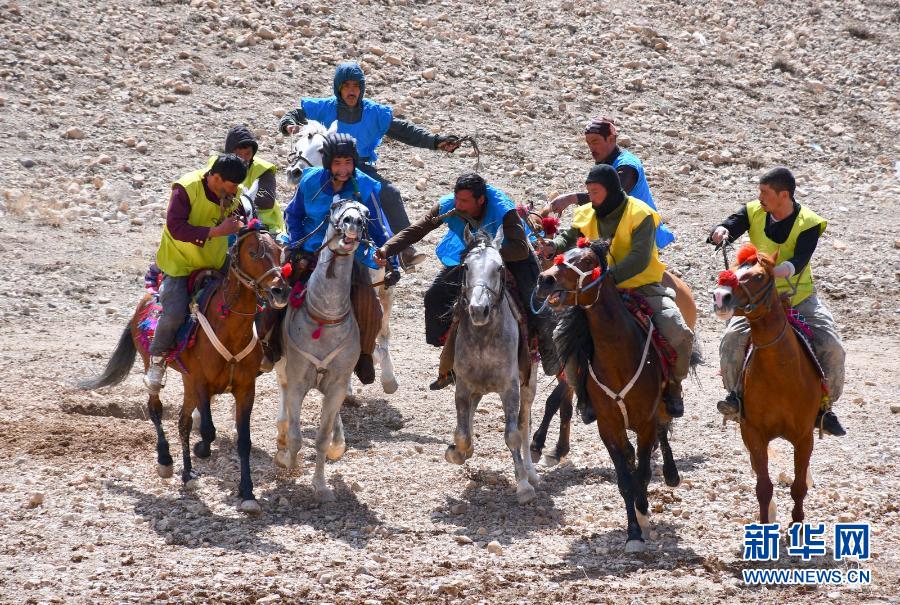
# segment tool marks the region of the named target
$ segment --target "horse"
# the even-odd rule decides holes
[[[600,436],[614,464],[618,486],[626,507],[627,523],[626,552],[642,552],[645,548],[644,539],[649,528],[649,507],[647,489],[651,474],[650,459],[653,449],[659,444],[662,452],[664,477],[667,485],[674,487],[681,482],[668,440],[668,431],[671,420],[660,401],[665,386],[662,361],[650,345],[650,337],[638,324],[626,306],[613,280],[607,278],[608,242],[599,240],[584,248],[579,247],[557,257],[553,267],[543,272],[538,280],[537,295],[554,309],[566,309],[567,314],[555,336],[560,356],[565,359],[575,356],[566,366],[588,369],[571,378],[580,399],[589,401],[595,413]],[[627,428],[637,433],[637,465],[634,449],[626,433]],[[619,390],[616,394],[608,385]]]
[[[276,308],[287,306],[289,291],[282,275],[279,249],[270,234],[251,221],[252,226],[241,229],[229,251],[226,276],[214,285],[207,308],[219,311],[206,316],[199,307],[193,311],[200,324],[194,344],[182,351],[171,365],[182,377],[184,393],[179,422],[179,429],[183,458],[182,480],[187,488],[196,483],[197,475],[192,468],[190,453],[190,435],[194,408],[200,409],[200,440],[193,451],[200,459],[209,457],[211,444],[216,435],[210,407],[213,396],[229,392],[234,396],[238,454],[240,458],[241,476],[239,487],[240,511],[253,514],[261,510],[254,497],[250,466],[250,418],[255,396],[255,383],[262,356],[254,321],[260,297]],[[149,365],[149,353],[141,343],[139,322],[155,299],[154,294],[147,294],[141,299],[133,316],[121,334],[118,344],[102,374],[95,379],[80,383],[80,388],[90,390],[120,383],[127,377],[139,350],[146,371]],[[159,394],[150,394],[147,405],[157,436],[157,472],[161,478],[170,478],[173,473],[173,461],[162,425],[162,405]]]
[[[556,465],[566,457],[570,450],[570,442],[571,420],[573,416],[573,403],[574,389],[570,386],[564,373],[560,373],[557,384],[545,402],[544,415],[532,439],[531,454],[534,462],[538,462],[541,458],[550,424],[554,416],[560,414],[559,436],[552,453],[543,454],[543,463],[547,466]],[[665,287],[674,289],[675,301],[681,312],[687,325],[696,333],[697,308],[691,290],[684,281],[668,271],[665,271],[661,282]],[[542,271],[549,269],[553,261],[541,256]]]
[[[349,301],[355,252],[360,243],[366,241],[368,210],[359,202],[345,199],[334,202],[330,211],[324,243],[300,304],[289,308],[282,324],[283,357],[274,365],[281,392],[280,410],[277,420],[277,442],[276,465],[291,470],[297,466],[297,455],[302,444],[300,417],[302,403],[310,389],[315,388],[323,394],[319,425],[316,439],[316,464],[312,483],[316,498],[322,502],[335,501],[335,496],[326,483],[324,473],[325,459],[338,460],[346,448],[342,422],[339,414],[350,378],[360,353],[360,332]]]
[[[747,317],[750,327],[752,352],[746,364],[743,379],[743,415],[740,425],[742,439],[749,452],[752,468],[757,477],[756,489],[761,524],[775,522],[776,514],[772,482],[768,473],[768,445],[774,439],[780,437],[791,443],[794,449],[794,478],[790,491],[793,500],[792,521],[797,524],[804,520],[803,503],[808,490],[809,477],[808,470],[814,442],[814,427],[822,396],[821,379],[811,353],[789,325],[787,314],[777,293],[773,271],[778,254],[770,256],[748,248],[739,252],[739,264],[721,273],[713,295],[715,315],[720,319],[728,320],[735,315]]]
[[[519,504],[527,504],[536,498],[535,486],[541,482],[530,456],[530,414],[537,383],[537,363],[532,361],[524,374],[520,372],[519,358],[520,344],[518,311],[505,286],[505,267],[499,251],[503,240],[502,226],[493,239],[483,230],[473,236],[466,229],[465,238],[467,247],[462,263],[464,275],[461,296],[457,307],[459,322],[455,345],[455,399],[457,422],[453,444],[448,446],[444,457],[450,463],[461,464],[473,455],[472,421],[478,404],[485,393],[498,393],[503,404],[505,424],[505,442],[512,455],[517,486],[516,492]]]
[[[385,287],[385,269],[369,269],[370,281],[374,286],[382,307],[382,323],[377,339],[373,359],[380,369],[380,379],[383,391],[387,394],[392,394],[397,391],[399,385],[394,372],[394,367],[390,351],[390,317],[393,305],[394,289],[390,286]],[[298,185],[304,169],[312,167],[322,167],[322,149],[326,136],[337,129],[336,121],[327,128],[317,121],[311,120],[303,126],[292,142],[288,160],[287,178],[291,185]],[[354,399],[349,381],[348,383],[346,403],[353,403]],[[383,217],[376,217],[376,221],[381,221]]]

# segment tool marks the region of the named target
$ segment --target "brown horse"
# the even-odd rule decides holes
[[[566,379],[565,374],[561,372],[558,378],[558,383],[545,402],[544,415],[532,439],[531,453],[534,463],[540,460],[551,421],[556,414],[560,413],[559,435],[552,454],[543,455],[544,464],[548,466],[558,464],[570,451],[571,420],[573,416],[573,403],[574,390]],[[676,294],[675,301],[681,312],[686,323],[692,331],[696,331],[697,309],[691,290],[683,280],[666,271],[661,282],[665,287],[673,289]],[[542,270],[546,270],[552,267],[552,259],[541,258]]]
[[[541,274],[537,294],[555,309],[571,307],[556,336],[560,356],[568,361],[568,368],[587,368],[571,378],[580,398],[589,401],[597,419],[598,430],[614,464],[619,489],[626,505],[627,523],[626,552],[640,552],[645,548],[642,530],[646,528],[649,515],[647,491],[651,473],[650,462],[651,454],[658,442],[662,450],[664,480],[670,486],[678,486],[680,479],[668,441],[668,428],[671,420],[661,403],[664,384],[662,361],[648,342],[649,335],[639,326],[625,305],[612,279],[606,279],[608,242],[596,241],[589,247],[570,250],[551,268]],[[634,449],[625,433],[628,428],[637,434],[637,463]]]
[[[215,286],[207,308],[217,310],[207,318],[198,310],[198,319],[208,322],[209,328],[198,329],[194,345],[179,354],[180,368],[177,363],[171,365],[182,374],[184,395],[179,424],[183,458],[182,480],[186,484],[197,477],[192,470],[189,445],[193,409],[199,409],[201,441],[195,445],[195,454],[203,459],[210,455],[210,445],[216,436],[209,402],[216,395],[229,392],[235,397],[236,409],[237,449],[240,457],[241,475],[239,490],[242,512],[257,513],[260,508],[254,497],[249,461],[250,449],[250,418],[255,396],[255,383],[262,355],[254,325],[259,298],[264,297],[273,307],[282,308],[288,303],[289,292],[280,267],[281,251],[269,234],[257,228],[245,228],[239,232],[229,254],[227,276]],[[149,364],[148,352],[140,344],[138,322],[146,306],[154,302],[152,294],[143,297],[102,374],[98,378],[79,384],[82,389],[93,389],[120,383],[129,373],[139,349],[143,359],[145,371]],[[158,394],[150,394],[148,401],[149,415],[156,429],[158,474],[165,479],[173,475],[173,462],[162,426],[162,404]]]
[[[793,501],[792,519],[795,524],[804,520],[803,503],[808,487],[808,469],[813,447],[815,422],[822,398],[821,380],[814,361],[789,324],[786,313],[777,293],[773,269],[777,257],[745,249],[739,254],[742,264],[720,274],[719,284],[714,293],[715,314],[726,321],[734,315],[745,316],[749,323],[753,350],[743,376],[743,417],[740,424],[742,438],[750,454],[752,467],[757,476],[756,491],[762,523],[775,522],[773,485],[768,473],[768,445],[774,438],[782,437],[794,446],[794,479],[790,490]]]

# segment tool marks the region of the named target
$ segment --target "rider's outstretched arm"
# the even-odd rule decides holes
[[[745,205],[742,208],[717,225],[713,227],[707,239],[707,243],[715,243],[712,239],[713,234],[718,227],[723,227],[728,231],[729,241],[734,241],[746,232],[750,226],[749,219]]]
[[[284,135],[288,135],[287,127],[291,125],[302,125],[307,123],[307,117],[302,107],[299,107],[284,114],[279,123],[279,131]]]
[[[428,213],[396,234],[388,240],[382,248],[386,253],[386,257],[390,257],[395,255],[412,245],[416,244],[429,233],[439,227],[443,222],[438,218],[440,215],[440,204],[435,204]]]

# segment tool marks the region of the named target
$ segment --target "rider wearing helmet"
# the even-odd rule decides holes
[[[322,245],[327,227],[323,224],[329,216],[333,201],[341,199],[353,199],[365,205],[369,212],[368,233],[376,247],[384,245],[391,233],[381,209],[382,184],[361,171],[355,138],[340,132],[327,135],[323,150],[323,166],[305,170],[293,199],[286,209],[286,216],[291,249],[299,259],[300,279],[306,280],[315,263],[315,254]],[[370,246],[359,246],[356,252],[351,301],[360,330],[361,354],[354,372],[363,384],[374,383],[375,373],[372,355],[381,325],[382,310],[374,288],[369,287],[369,273],[363,265],[372,268],[386,265],[382,261],[375,259]],[[396,259],[391,259],[392,271],[385,284],[389,286],[395,284],[399,274],[396,270]]]
[[[284,134],[296,132],[309,119],[319,121],[327,127],[337,120],[339,132],[349,134],[356,139],[360,160],[359,169],[380,183],[384,213],[392,230],[398,232],[410,224],[399,189],[379,174],[375,166],[378,155],[376,151],[384,136],[415,147],[453,152],[460,146],[457,137],[431,134],[424,129],[404,120],[394,117],[392,108],[365,98],[365,76],[360,66],[354,62],[344,62],[337,67],[333,82],[334,95],[326,98],[302,98],[300,107],[289,112],[282,117],[278,128]],[[417,254],[414,248],[410,247],[400,252],[400,260],[404,267],[410,267],[420,263],[426,258],[423,254]]]

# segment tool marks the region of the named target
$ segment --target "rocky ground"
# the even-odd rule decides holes
[[[0,401],[0,602],[323,602],[340,603],[671,602],[895,602],[900,569],[896,491],[900,488],[896,407],[900,314],[900,236],[893,221],[900,189],[898,87],[900,6],[897,2],[647,3],[632,6],[565,0],[502,2],[245,2],[62,3],[39,0],[0,5],[0,253]],[[838,318],[848,349],[847,387],[837,408],[851,435],[817,442],[807,512],[811,522],[870,521],[875,579],[869,588],[749,588],[740,582],[742,525],[754,516],[753,477],[736,428],[722,426],[713,406],[721,391],[715,373],[717,322],[704,313],[700,331],[709,363],[687,392],[688,413],[672,439],[685,484],[674,492],[652,482],[653,534],[647,554],[623,555],[622,508],[609,458],[591,427],[573,428],[573,453],[563,465],[546,469],[535,506],[516,505],[497,398],[488,397],[478,418],[477,456],[460,469],[442,460],[454,423],[451,391],[427,391],[438,356],[422,339],[421,296],[438,267],[433,261],[400,283],[394,323],[394,349],[401,389],[388,398],[371,386],[360,391],[360,407],[343,410],[350,450],[327,470],[339,502],[319,507],[312,498],[309,473],[276,477],[272,463],[277,387],[269,374],[261,379],[253,423],[253,469],[263,514],[245,519],[235,509],[236,464],[226,402],[214,412],[221,431],[196,492],[155,478],[154,434],[143,413],[144,394],[136,371],[122,386],[94,394],[76,391],[73,382],[101,368],[141,291],[141,278],[158,242],[169,183],[219,148],[229,125],[244,121],[258,133],[261,155],[284,166],[288,142],[274,133],[277,118],[303,95],[328,95],[334,66],[345,57],[359,59],[368,73],[368,93],[435,132],[478,135],[483,173],[519,201],[536,201],[579,186],[590,164],[579,125],[596,112],[617,117],[624,144],[644,159],[657,202],[679,239],[663,256],[692,286],[703,310],[720,262],[702,242],[710,226],[753,196],[761,170],[785,162],[798,173],[800,200],[831,220],[814,259],[819,292]],[[452,156],[385,143],[379,167],[399,184],[416,216],[476,161],[468,151]],[[779,443],[772,466],[781,520],[789,515],[790,450]],[[172,435],[181,386],[173,378],[165,392],[167,430]],[[307,428],[317,420],[315,397],[303,412]]]

